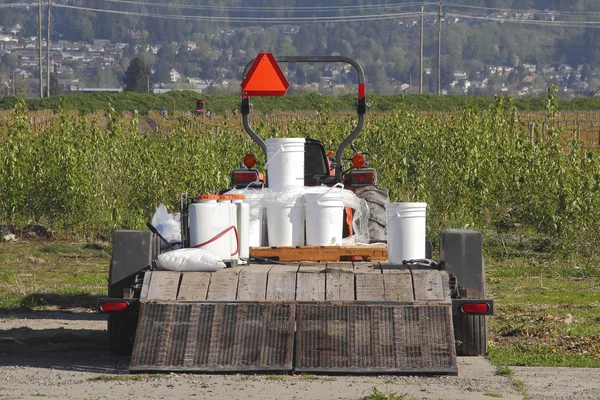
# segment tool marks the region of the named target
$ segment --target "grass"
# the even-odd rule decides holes
[[[587,367],[600,367],[600,335],[596,327],[600,319],[600,302],[597,296],[600,286],[600,268],[591,260],[574,256],[564,257],[554,249],[553,244],[543,239],[532,239],[527,235],[511,234],[504,237],[501,244],[488,239],[486,250],[493,256],[487,258],[487,282],[488,294],[495,300],[495,315],[489,319],[491,344],[487,357],[494,365]]]
[[[124,375],[116,374],[104,374],[86,379],[89,381],[114,382],[112,381],[145,381],[151,379],[159,379],[164,377],[166,375],[158,374],[140,374],[130,375],[122,374]]]
[[[336,377],[330,376],[322,376],[311,374],[301,374],[297,377],[301,380],[318,381],[336,381],[337,379]]]
[[[417,400],[413,397],[405,393],[403,394],[398,394],[394,392],[383,392],[375,387],[373,387],[368,395],[362,398],[362,400]]]
[[[491,392],[486,392],[482,395],[489,397],[497,398],[501,398],[504,397],[500,394]]]
[[[0,244],[0,310],[9,311],[19,309],[36,310],[54,308],[94,308],[97,297],[106,295],[110,250],[103,246],[90,247],[84,243],[9,242]]]

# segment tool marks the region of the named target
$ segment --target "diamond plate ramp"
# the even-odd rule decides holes
[[[331,305],[299,304],[297,312],[296,355],[296,372],[327,372],[433,374],[457,374],[457,366],[450,305],[421,305],[349,304]]]
[[[131,372],[152,371],[194,371],[215,372],[238,371],[292,371],[292,365],[295,312],[295,306],[290,304],[256,303],[176,303],[142,302],[138,327],[130,367]]]

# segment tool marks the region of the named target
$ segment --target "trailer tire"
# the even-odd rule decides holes
[[[386,211],[385,206],[389,201],[389,193],[387,189],[378,188],[374,186],[367,186],[356,189],[355,193],[358,197],[366,201],[370,211],[368,224],[368,228],[371,241],[387,241],[386,218]]]
[[[123,312],[108,314],[108,323],[109,345],[111,353],[118,355],[131,355],[133,349],[133,345],[137,321],[132,317],[132,313],[128,311]]]
[[[454,330],[457,356],[477,356],[484,355],[487,351],[488,338],[487,317],[480,315],[454,315],[453,318]]]

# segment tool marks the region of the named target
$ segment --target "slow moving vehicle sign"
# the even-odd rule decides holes
[[[241,83],[242,91],[243,96],[283,96],[289,87],[289,83],[272,53],[259,53],[253,63],[248,73]]]

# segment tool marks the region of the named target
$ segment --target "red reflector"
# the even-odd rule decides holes
[[[376,178],[375,173],[371,171],[367,172],[358,172],[354,171],[350,174],[350,178],[351,184],[374,184]]]
[[[487,303],[466,303],[461,306],[462,311],[467,314],[472,313],[484,313],[488,312],[489,308],[489,307]]]
[[[243,171],[238,172],[234,172],[233,177],[233,185],[237,184],[248,183],[254,182],[258,180],[258,173],[255,171]]]
[[[251,168],[255,166],[256,162],[256,157],[251,153],[249,153],[245,155],[243,159],[243,163],[246,167]]]
[[[123,301],[111,301],[109,302],[105,302],[100,305],[100,309],[104,312],[111,312],[124,311],[128,306],[127,302]]]
[[[361,168],[365,166],[366,162],[366,161],[365,157],[361,154],[354,154],[352,158],[352,162],[353,166],[357,168]]]

